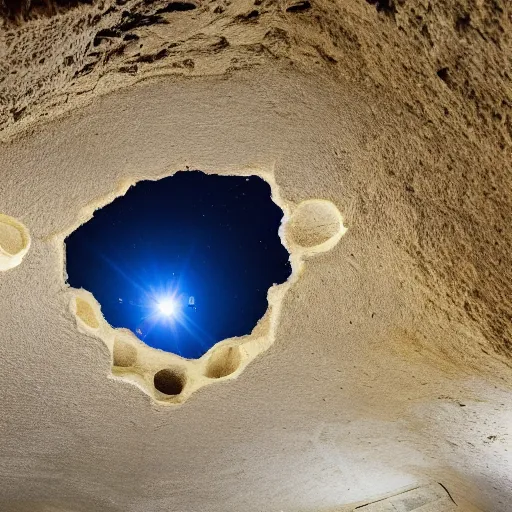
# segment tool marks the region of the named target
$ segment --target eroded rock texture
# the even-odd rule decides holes
[[[1,277],[11,291],[28,281],[33,288],[16,301],[4,293],[2,305],[9,323],[3,349],[10,361],[23,361],[36,383],[3,372],[5,467],[11,467],[20,449],[31,454],[52,447],[39,456],[44,472],[31,459],[8,472],[2,498],[12,510],[27,511],[58,494],[81,511],[111,510],[192,511],[328,510],[405,487],[404,475],[441,482],[484,509],[507,512],[510,501],[510,394],[497,386],[509,387],[512,364],[512,57],[512,4],[506,0],[313,0],[117,1],[16,3],[3,0],[0,41],[0,151],[7,164],[0,172],[0,208],[26,223],[35,242],[21,265]],[[62,312],[66,307],[57,250],[51,245],[52,235],[72,228],[82,209],[113,193],[133,178],[153,179],[185,166],[190,159],[211,172],[236,172],[241,164],[273,167],[283,198],[292,203],[322,198],[334,201],[349,229],[337,248],[311,263],[285,301],[274,348],[230,386],[198,394],[173,416],[151,409],[139,394],[107,382],[108,355],[84,336],[77,342],[75,325]],[[120,369],[136,360],[118,349],[113,352]],[[84,113],[55,124],[42,124],[84,106]],[[52,389],[51,407],[43,407],[37,389]],[[38,477],[49,468],[46,457],[54,464],[51,483]],[[209,369],[213,378],[226,371],[220,363]],[[163,82],[145,80],[154,76],[170,76]],[[38,285],[42,267],[49,281]],[[72,466],[78,476],[63,481]],[[81,397],[77,414],[67,414]],[[44,357],[47,371],[35,371]],[[477,382],[469,392],[460,383]],[[27,485],[28,464],[35,464]]]
[[[417,2],[392,0],[367,2],[291,1],[182,2],[121,0],[96,2],[29,2],[17,5],[3,1],[4,25],[1,37],[0,124],[6,135],[21,123],[47,117],[90,98],[154,74],[207,75],[228,75],[239,69],[280,63],[322,76],[341,77],[376,96],[376,115],[382,125],[380,138],[369,141],[387,184],[393,188],[393,200],[400,208],[378,205],[388,222],[397,226],[396,243],[403,245],[420,270],[422,283],[431,294],[433,303],[451,317],[475,323],[489,342],[481,350],[512,356],[512,292],[509,278],[511,233],[507,224],[512,215],[510,164],[512,137],[512,18],[510,2],[495,0],[482,2],[468,1]]]

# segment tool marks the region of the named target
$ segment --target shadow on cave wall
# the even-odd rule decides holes
[[[12,21],[18,21],[25,20],[32,16],[51,16],[60,11],[64,11],[82,4],[92,5],[95,0],[0,0],[0,15],[5,18]]]

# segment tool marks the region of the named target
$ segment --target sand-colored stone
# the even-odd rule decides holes
[[[29,231],[21,222],[14,218],[4,214],[0,213],[0,272],[9,270],[19,265],[30,248],[31,242]]]
[[[441,481],[460,510],[509,512],[512,499],[512,294],[511,273],[512,163],[511,4],[504,1],[410,1],[202,2],[186,12],[161,1],[106,1],[51,13],[39,7],[32,20],[5,23],[0,36],[0,212],[21,220],[33,239],[30,252],[14,271],[0,272],[1,371],[0,376],[0,510],[11,512],[262,512],[343,512]],[[222,174],[260,174],[268,180],[286,216],[280,234],[291,250],[294,279],[274,297],[267,317],[256,327],[251,342],[239,347],[240,364],[219,364],[213,351],[192,370],[171,355],[147,350],[131,333],[109,327],[92,295],[65,286],[64,236],[140,179],[156,179],[187,168]],[[311,200],[330,201],[340,213],[347,231],[339,240],[326,212],[301,229],[293,215]],[[164,369],[157,387],[170,391],[177,374],[184,389],[177,396],[156,389],[155,375]],[[229,363],[233,339],[219,345]]]

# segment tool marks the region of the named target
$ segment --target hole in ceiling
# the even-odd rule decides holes
[[[154,374],[154,385],[157,390],[166,395],[179,395],[182,391],[184,387],[185,383],[185,379],[183,375],[178,371],[173,369],[163,369]]]
[[[269,183],[258,177],[208,175],[198,171],[184,171],[160,180],[139,182],[124,195],[96,212],[91,220],[81,226],[66,239],[66,268],[69,286],[85,289],[92,293],[101,306],[102,313],[111,326],[128,328],[147,345],[191,359],[200,357],[221,340],[250,334],[267,309],[267,291],[272,285],[284,283],[292,273],[288,254],[277,233],[284,212],[272,201]],[[212,370],[212,374],[226,374],[230,369]]]

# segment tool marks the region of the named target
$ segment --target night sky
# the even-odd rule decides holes
[[[70,286],[89,290],[100,303],[105,318],[112,326],[129,328],[148,345],[189,358],[198,358],[217,342],[230,337],[249,334],[267,308],[266,293],[272,284],[285,282],[290,273],[289,255],[277,235],[283,212],[270,199],[270,187],[262,178],[209,175],[196,171],[186,171],[158,181],[143,181],[131,188],[126,194],[94,213],[94,217],[66,238],[66,269]]]

